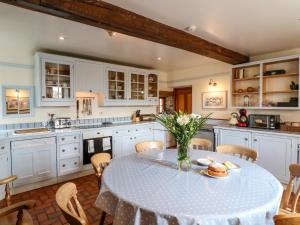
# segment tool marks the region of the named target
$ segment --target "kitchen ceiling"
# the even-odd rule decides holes
[[[216,0],[190,0],[186,1],[178,0],[104,0],[107,2],[161,22],[179,29],[183,29],[191,25],[196,25],[198,30],[193,34],[235,51],[251,56],[264,53],[300,47],[300,0],[228,0],[224,1]]]
[[[0,42],[0,47],[1,51],[0,58],[0,62],[31,64],[33,63],[33,55],[35,51],[45,49],[94,57],[106,59],[131,64],[168,71],[172,71],[182,69],[199,66],[203,63],[214,63],[218,61],[189,52],[171,47],[120,34],[110,37],[107,31],[102,29],[63,19],[16,7],[2,3],[0,3],[0,25],[1,29]],[[64,40],[60,40],[60,36],[64,36]],[[162,60],[157,60],[159,56]]]

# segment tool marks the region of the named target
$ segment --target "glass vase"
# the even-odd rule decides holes
[[[191,161],[189,149],[189,142],[185,143],[182,143],[178,145],[178,167],[179,171],[185,170],[183,171],[189,171],[191,167]]]

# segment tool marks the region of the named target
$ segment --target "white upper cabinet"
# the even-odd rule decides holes
[[[103,92],[103,77],[104,79],[103,72],[103,67],[102,63],[92,61],[82,60],[76,60],[75,68],[76,80],[76,91],[83,92],[87,92],[98,93]]]
[[[72,58],[54,55],[42,53],[37,53],[35,57],[35,70],[36,102],[37,106],[71,106],[75,104],[75,90],[74,61]]]
[[[147,94],[146,89],[147,79],[147,74],[141,71],[131,71],[129,74],[129,99],[132,104],[140,104],[142,105],[146,104]]]
[[[159,102],[159,85],[158,78],[159,80],[157,73],[149,73],[147,79],[147,88],[148,104],[151,105],[157,105]]]

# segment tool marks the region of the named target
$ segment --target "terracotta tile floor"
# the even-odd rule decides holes
[[[57,190],[62,184],[62,183],[50,186],[27,192],[12,196],[13,203],[25,200],[33,199],[37,201],[37,206],[29,211],[32,216],[34,221],[34,225],[58,225],[67,224],[67,223],[62,214],[56,203],[55,198],[55,194]],[[94,207],[94,203],[98,194],[98,190],[97,183],[96,179],[94,175],[90,175],[70,181],[75,183],[77,187],[78,191],[78,198],[86,213],[91,225],[98,225],[100,220],[101,210]],[[106,221],[106,224],[110,223],[112,220],[109,216]],[[4,207],[3,206],[4,201],[0,202],[0,207]]]

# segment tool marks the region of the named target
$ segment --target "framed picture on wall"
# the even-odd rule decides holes
[[[203,92],[202,95],[202,108],[205,109],[226,109],[227,107],[227,91],[217,91],[213,92]]]

